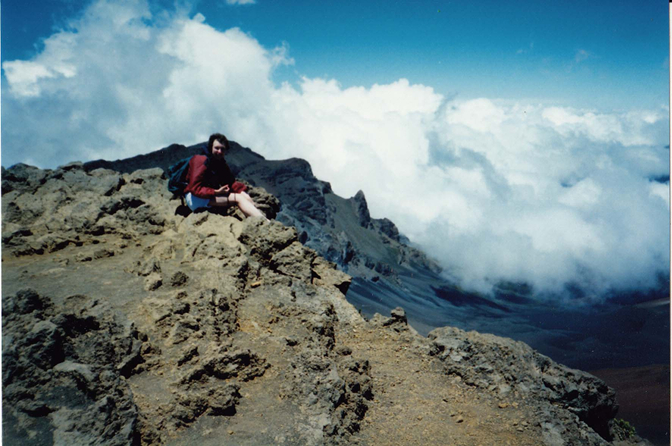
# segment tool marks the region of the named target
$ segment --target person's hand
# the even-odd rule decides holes
[[[230,191],[230,187],[227,185],[225,185],[215,190],[215,195],[224,195],[229,193]]]

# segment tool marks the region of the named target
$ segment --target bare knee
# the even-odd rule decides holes
[[[232,200],[238,203],[245,202],[253,203],[252,199],[248,194],[244,192],[239,192],[241,193],[235,193],[235,198]]]

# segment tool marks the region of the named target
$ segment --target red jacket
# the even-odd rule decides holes
[[[184,193],[191,193],[197,197],[210,199],[215,197],[215,191],[224,185],[228,185],[232,192],[238,193],[246,190],[246,185],[235,181],[235,178],[225,161],[218,161],[211,158],[208,162],[208,158],[204,155],[195,155],[190,159],[187,177],[188,186],[184,189]]]

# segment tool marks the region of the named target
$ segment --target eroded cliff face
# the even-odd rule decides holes
[[[244,220],[239,213],[178,215],[178,200],[170,200],[160,168],[122,174],[101,168],[88,172],[78,163],[49,172],[21,165],[3,171],[3,439],[6,444],[447,444],[575,445],[616,443],[623,434],[611,423],[617,409],[614,392],[593,376],[557,364],[517,341],[450,328],[437,329],[425,338],[409,327],[403,309],[366,321],[345,299],[351,278],[300,242],[297,231],[276,221]],[[270,215],[278,211],[278,201],[261,188],[250,190]]]

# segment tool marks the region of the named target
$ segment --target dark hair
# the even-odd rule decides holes
[[[207,147],[208,153],[212,153],[212,148],[215,141],[217,141],[224,145],[226,151],[228,151],[230,147],[228,139],[222,134],[218,133],[217,133],[210,135]]]

